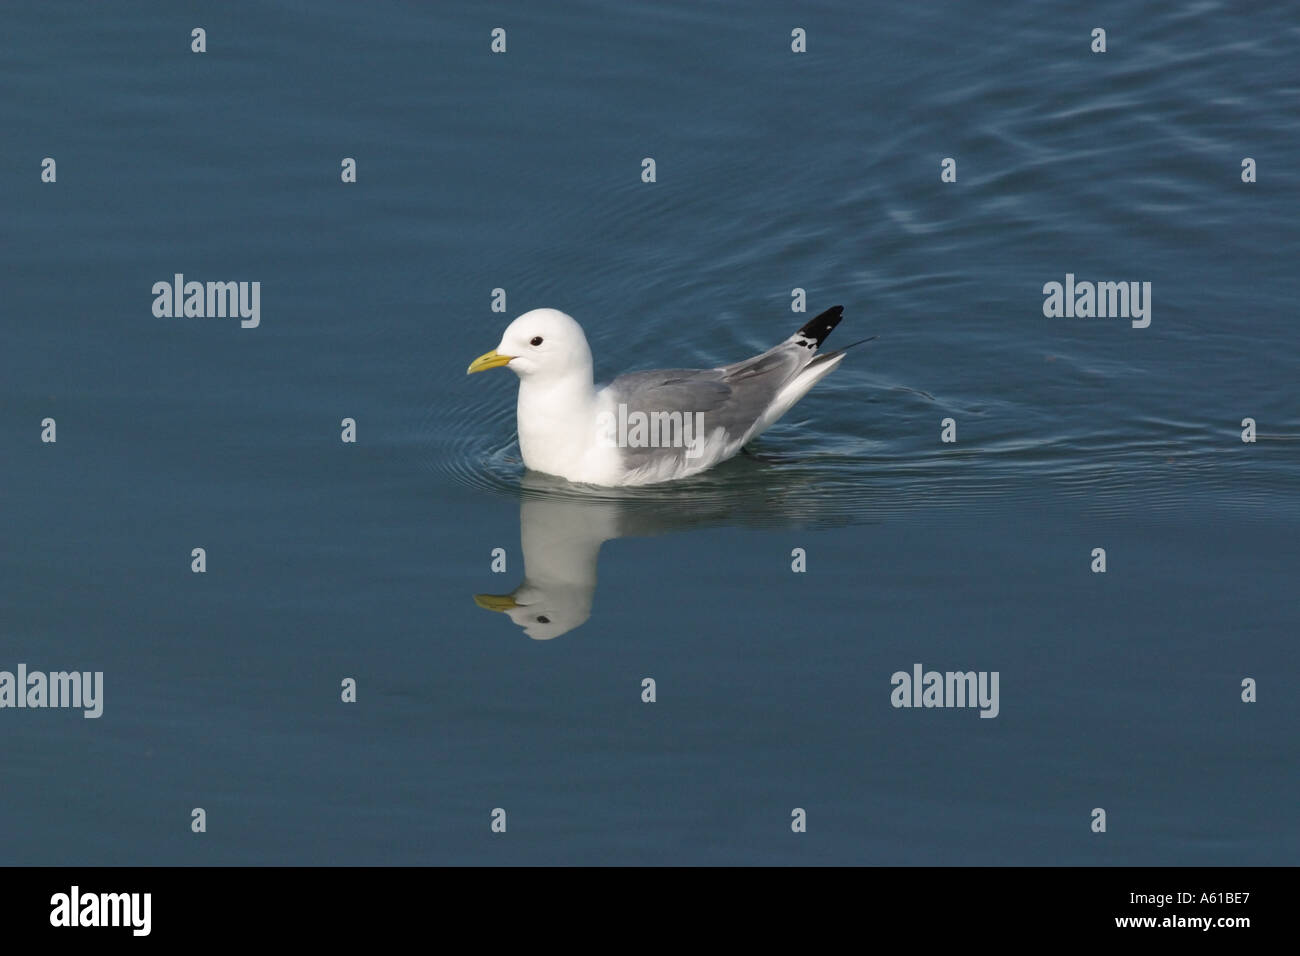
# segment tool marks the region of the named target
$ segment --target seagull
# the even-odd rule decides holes
[[[780,418],[819,381],[839,365],[848,347],[819,355],[821,344],[842,319],[843,308],[837,305],[809,320],[789,338],[767,351],[733,364],[707,369],[671,369],[626,373],[599,389],[594,385],[592,354],[582,327],[571,316],[551,308],[536,309],[520,315],[508,325],[497,348],[476,358],[467,369],[468,375],[505,365],[518,375],[517,427],[520,449],[526,468],[578,483],[608,487],[643,485],[671,481],[697,474],[731,457]]]

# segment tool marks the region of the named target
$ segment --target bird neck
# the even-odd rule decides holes
[[[543,379],[529,378],[520,380],[517,409],[517,427],[521,452],[525,464],[529,469],[563,476],[596,440],[596,397],[590,368],[573,371],[562,377]]]

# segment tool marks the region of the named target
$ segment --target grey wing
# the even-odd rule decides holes
[[[716,412],[726,405],[731,396],[731,388],[726,382],[721,369],[664,369],[628,373],[613,380],[608,387],[617,402],[627,405],[629,410],[643,411]]]
[[[629,416],[632,412],[691,415],[700,412],[706,434],[712,434],[721,427],[730,443],[742,441],[752,430],[781,390],[814,356],[806,349],[787,341],[766,352],[734,364],[713,369],[677,369],[634,372],[616,378],[608,386],[616,403],[624,405]],[[664,454],[664,448],[628,447],[624,450],[630,466],[635,466],[637,457],[658,457]]]
[[[724,381],[732,391],[727,406],[726,424],[728,435],[739,439],[747,437],[763,417],[778,394],[815,357],[815,353],[793,342],[787,341],[761,354],[720,369]]]

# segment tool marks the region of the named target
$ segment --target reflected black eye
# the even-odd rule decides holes
[[[550,619],[543,615],[536,618],[537,622],[547,624],[545,623],[550,623]]]
[[[534,346],[539,346],[542,344],[543,340],[541,336],[536,336],[531,339],[530,345]]]

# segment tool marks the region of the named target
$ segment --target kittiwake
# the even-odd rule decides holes
[[[836,306],[816,316],[776,347],[740,362],[709,369],[674,369],[632,372],[618,377],[599,390],[594,384],[592,355],[582,327],[566,313],[546,308],[525,312],[508,325],[497,348],[473,360],[466,374],[504,366],[518,374],[517,431],[525,467],[579,483],[606,486],[641,485],[669,481],[699,473],[732,456],[781,417],[820,380],[840,365],[846,349],[818,355],[820,346],[842,318],[843,307]]]

